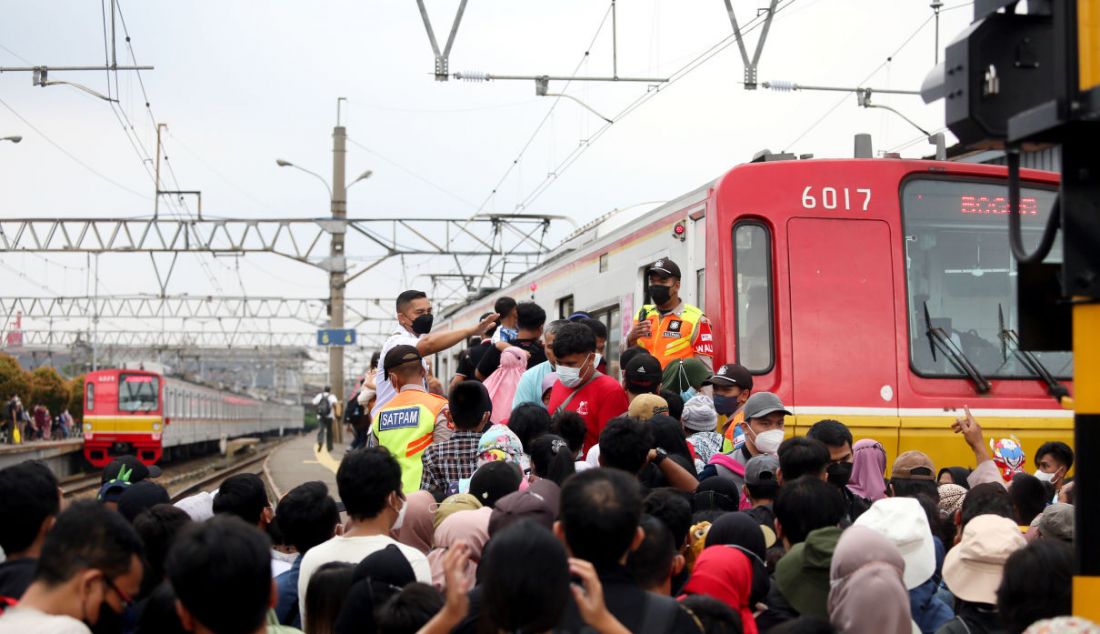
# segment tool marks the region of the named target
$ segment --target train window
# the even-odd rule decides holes
[[[696,306],[705,311],[705,268],[699,268],[696,273]]]
[[[606,272],[608,270],[609,262],[609,253],[604,253],[599,256],[598,269],[600,273]]]
[[[156,410],[159,405],[159,377],[148,375],[139,375],[121,374],[119,380],[118,405],[119,411],[130,412],[146,412]]]
[[[573,295],[569,295],[558,300],[558,307],[559,319],[567,319],[574,311],[574,299]]]
[[[917,177],[904,183],[901,194],[907,288],[910,362],[914,371],[924,376],[966,377],[964,369],[969,362],[983,377],[1034,379],[1036,374],[1012,342],[1018,328],[1017,297],[1018,264],[1011,254],[1006,231],[1007,195],[1004,183],[942,180]],[[1021,228],[1025,250],[1035,251],[1057,195],[1055,190],[1024,187],[1021,192]],[[1054,378],[1070,379],[1074,360],[1070,352],[1033,352],[1034,356]],[[1062,262],[1061,242],[1056,240],[1045,263]]]
[[[736,324],[737,362],[754,374],[768,373],[774,365],[773,298],[771,263],[771,234],[767,227],[757,221],[739,222],[734,226],[735,318]]]
[[[621,347],[622,335],[621,312],[618,306],[600,311],[595,311],[590,313],[592,317],[604,323],[608,330],[608,334],[603,355],[607,362],[607,371],[610,376],[618,376],[618,360]]]
[[[86,385],[86,401],[84,407],[85,411],[90,411],[94,410],[94,404],[95,384],[89,381]]]

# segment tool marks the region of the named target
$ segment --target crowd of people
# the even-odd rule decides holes
[[[8,558],[0,567],[0,632],[214,632],[225,634],[304,631],[309,634],[455,632],[916,633],[1100,632],[1097,625],[1070,616],[1074,533],[1073,450],[1062,442],[1046,442],[1034,454],[1032,474],[991,447],[969,409],[953,426],[974,457],[971,466],[937,465],[923,451],[904,451],[888,466],[885,446],[873,438],[858,439],[840,420],[819,420],[803,436],[787,437],[789,411],[777,394],[753,389],[752,375],[734,363],[711,370],[708,321],[678,299],[678,269],[665,259],[651,273],[656,312],[645,306],[616,364],[603,357],[607,326],[583,315],[551,323],[537,304],[504,302],[469,329],[433,334],[430,303],[422,293],[404,292],[396,304],[403,330],[385,348],[356,396],[365,422],[337,468],[335,492],[321,482],[304,482],[272,501],[261,478],[247,473],[231,477],[213,494],[199,494],[171,505],[155,468],[125,457],[107,466],[97,501],[64,505],[54,476],[39,463],[26,462],[0,472],[0,545]],[[424,357],[474,337],[446,391],[425,364]],[[662,333],[681,332],[687,344],[673,348]]]
[[[14,444],[38,440],[62,440],[77,436],[80,432],[68,410],[64,410],[53,415],[45,404],[37,404],[30,408],[26,407],[17,394],[12,394],[3,407],[3,420],[0,424],[0,442]]]

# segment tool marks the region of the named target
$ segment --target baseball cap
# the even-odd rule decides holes
[[[931,578],[936,569],[935,547],[927,516],[918,500],[907,497],[892,497],[879,500],[855,520],[854,524],[874,530],[888,539],[896,546],[905,562],[903,578],[907,590],[912,590]]]
[[[388,374],[393,369],[403,364],[422,360],[422,357],[417,348],[410,345],[398,345],[391,349],[386,355],[383,364],[383,371]]]
[[[170,497],[168,491],[163,487],[151,481],[141,481],[126,488],[118,498],[118,511],[131,523],[143,511],[159,504],[170,504]]]
[[[646,269],[647,276],[652,274],[661,277],[671,277],[677,279],[681,279],[681,271],[677,264],[667,258],[662,258],[657,260]]]
[[[588,312],[581,311],[577,311],[570,314],[567,318],[568,321],[573,322],[579,321],[579,320],[591,318]]]
[[[634,393],[645,393],[654,392],[661,381],[662,375],[660,362],[654,357],[648,354],[637,354],[626,363],[624,379],[628,390]]]
[[[777,472],[779,468],[779,463],[778,458],[769,454],[760,454],[753,457],[746,463],[745,470],[745,483],[751,486],[755,486],[762,483],[777,482]]]
[[[1002,581],[1005,562],[1012,553],[1026,546],[1026,541],[1013,520],[998,515],[986,514],[975,517],[964,527],[961,542],[947,553],[943,567],[943,578],[951,592],[957,597],[966,601],[990,604],[997,604],[996,592]]]
[[[1038,529],[1041,537],[1056,539],[1069,543],[1073,543],[1075,530],[1074,521],[1074,506],[1066,503],[1055,503],[1046,507],[1040,516]]]
[[[751,374],[742,366],[738,364],[725,364],[719,368],[717,372],[702,383],[719,386],[737,386],[743,389],[752,389],[753,383]]]
[[[522,477],[517,465],[502,461],[492,461],[484,464],[477,469],[471,478],[469,492],[484,506],[493,507],[498,500],[510,493],[517,491],[520,485]]]
[[[497,500],[489,520],[488,531],[491,536],[508,526],[523,519],[529,518],[551,530],[557,517],[560,504],[560,488],[552,480],[540,479],[533,483],[525,490],[513,492]]]
[[[160,476],[162,472],[157,465],[145,465],[136,456],[126,455],[114,459],[105,467],[101,475],[101,483],[106,483],[117,480],[132,484],[148,478],[155,478]]]
[[[762,417],[775,412],[780,412],[786,415],[793,415],[790,411],[786,410],[782,402],[776,394],[769,392],[756,392],[749,397],[746,401],[743,409],[744,413],[744,418],[748,420]]]
[[[891,478],[931,481],[935,479],[935,469],[932,461],[925,453],[914,450],[903,453],[897,457],[893,464],[891,472]]]
[[[637,395],[631,402],[628,411],[629,416],[645,420],[647,420],[658,414],[668,414],[668,402],[663,398],[655,394],[650,393]]]

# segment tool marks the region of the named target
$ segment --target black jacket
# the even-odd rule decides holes
[[[956,617],[938,629],[936,634],[1005,634],[1006,630],[994,606],[963,601],[959,600],[956,605]]]
[[[23,594],[32,581],[36,568],[37,558],[19,558],[0,563],[0,597],[4,597],[18,600]]]

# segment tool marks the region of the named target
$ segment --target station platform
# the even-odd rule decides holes
[[[306,434],[279,447],[266,460],[264,466],[264,474],[276,499],[281,498],[287,491],[304,482],[317,480],[325,483],[334,498],[339,499],[336,484],[336,472],[347,446],[334,445],[332,454],[323,449],[318,453],[315,434]]]
[[[0,469],[28,460],[39,460],[45,463],[57,477],[61,478],[81,473],[83,469],[83,438],[55,441],[33,441],[15,445],[0,445]]]

